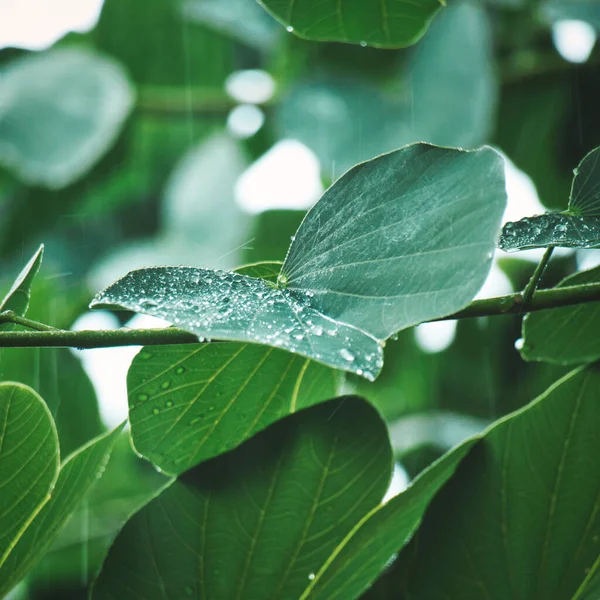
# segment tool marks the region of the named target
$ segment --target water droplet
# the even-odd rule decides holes
[[[311,581],[315,579],[315,574],[313,573],[311,573],[308,575],[308,579],[311,580]]]
[[[563,233],[567,231],[567,225],[565,224],[557,224],[555,227],[555,232],[559,233]]]
[[[152,411],[155,416],[159,414],[160,412],[161,411],[157,408],[154,408],[153,411]]]
[[[365,41],[361,41],[360,44],[362,48],[363,46],[363,48],[367,46],[367,42]]]
[[[185,372],[185,368],[183,367],[178,367],[175,372],[178,375],[180,375],[184,373]]]
[[[167,401],[166,403],[166,407],[169,408],[171,408],[173,406],[173,402],[171,401]]]
[[[339,355],[345,360],[349,362],[353,362],[355,359],[354,355],[348,350],[344,348],[345,349],[340,350]]]
[[[280,288],[284,288],[287,287],[288,282],[288,278],[286,274],[280,273],[277,278],[277,284]],[[268,300],[267,304],[272,306],[273,304],[273,300]]]
[[[294,30],[293,26],[287,26],[286,29],[289,33],[292,33]]]
[[[292,242],[296,240],[294,239],[296,239],[294,235],[293,234],[290,238],[290,239]]]
[[[137,400],[141,402],[143,402],[147,401],[149,397],[147,394],[143,393],[142,393],[137,396]]]
[[[152,356],[150,353],[144,350],[139,353],[139,357],[144,360],[147,360],[151,358]]]
[[[157,301],[151,300],[145,300],[140,303],[140,309],[145,310],[150,310],[157,307],[158,305]]]
[[[165,390],[169,388],[170,386],[170,381],[165,381],[160,385],[161,389]]]
[[[317,336],[321,336],[323,334],[324,330],[322,326],[319,325],[311,327],[311,331],[312,333]]]
[[[523,349],[524,345],[524,339],[522,338],[520,338],[516,340],[514,346],[517,351],[521,351]]]

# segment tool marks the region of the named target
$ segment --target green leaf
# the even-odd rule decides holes
[[[43,257],[44,247],[42,244],[37,251],[23,269],[16,280],[8,293],[0,304],[0,313],[6,311],[11,311],[21,317],[25,315],[29,306],[31,287],[33,281],[39,270]],[[9,331],[14,329],[15,325],[11,323],[0,324],[0,331]]]
[[[335,0],[327,0],[319,2],[315,0],[258,0],[271,14],[291,31],[300,37],[315,41],[332,41],[353,43],[383,48],[396,48],[408,46],[417,42],[425,32],[430,22],[442,6],[437,0],[416,0],[412,2],[382,2],[375,5],[369,0],[352,0],[343,4]]]
[[[257,5],[256,0],[183,0],[182,9],[184,16],[192,22],[203,24],[261,50],[269,50],[280,39],[281,30],[276,21]]]
[[[526,316],[523,322],[523,338],[524,342],[521,354],[525,360],[539,360],[564,365],[573,365],[600,360],[600,340],[597,334],[600,328],[600,315],[597,302],[535,312]],[[557,285],[560,287],[600,283],[600,266],[586,271],[580,272],[566,278]]]
[[[531,217],[526,217],[516,222],[509,222],[504,225],[498,245],[500,249],[508,252],[527,249],[544,247],[593,248],[600,245],[600,218],[576,216],[562,213],[548,213]]]
[[[94,600],[126,597],[134,589],[136,598],[150,600],[157,598],[299,598],[309,585],[312,578],[336,546],[363,516],[380,502],[389,482],[392,458],[384,423],[373,407],[359,398],[344,397],[307,409],[276,423],[235,450],[203,464],[182,476],[139,512],[128,522],[112,546],[92,594]]]
[[[503,160],[493,149],[485,148],[470,152],[440,148],[423,144],[414,144],[357,166],[337,181],[307,215],[297,232],[282,268],[288,291],[312,294],[311,306],[330,317],[359,328],[383,340],[396,332],[424,321],[453,313],[468,304],[480,289],[488,273],[498,228],[506,203]]]
[[[91,308],[109,308],[126,309],[165,319],[198,335],[202,341],[205,337],[223,340],[259,343],[282,348],[314,359],[326,365],[355,372],[374,379],[382,366],[382,348],[377,340],[356,328],[329,318],[310,307],[304,299],[298,299],[287,291],[279,289],[262,280],[222,271],[181,267],[158,267],[133,271],[100,293],[91,304]]]
[[[247,265],[235,269],[236,273],[250,277],[262,279],[266,281],[270,281],[272,283],[276,283],[283,263],[276,261],[267,261]]]
[[[339,381],[335,371],[301,357],[268,347],[235,343],[214,343],[197,346],[177,346],[143,349],[134,359],[128,373],[129,413],[133,441],[137,451],[167,473],[179,474],[201,462],[234,448],[275,421],[304,408],[336,396]]]
[[[16,171],[25,182],[56,189],[64,187],[82,176],[112,145],[132,107],[133,91],[122,69],[110,60],[82,49],[64,48],[37,55],[28,55],[12,62],[1,71],[3,84],[0,94],[0,162]]]
[[[222,271],[168,267],[133,271],[97,295],[90,306],[131,310],[163,318],[202,337],[261,343],[286,349],[338,368],[374,379],[382,367],[381,346],[377,343],[399,330],[426,320],[447,315],[465,306],[479,290],[489,271],[497,230],[506,202],[503,161],[490,147],[471,152],[414,144],[355,167],[328,190],[303,221],[293,241],[276,286],[267,282]]]
[[[463,461],[455,474],[432,502],[418,531],[386,577],[391,580],[397,596],[419,600],[487,598],[492,599],[520,598],[530,600],[561,600],[572,597],[585,578],[586,572],[597,560],[600,531],[600,439],[598,435],[600,372],[596,366],[571,372],[531,404],[491,428]]]
[[[408,489],[385,504],[375,508],[359,522],[356,526],[334,549],[303,595],[300,599],[349,600],[358,597],[376,578],[394,558],[396,554],[407,542],[419,524],[429,503],[434,496],[453,474],[461,461],[478,439],[474,439],[466,442],[451,453],[447,454],[419,476]]]
[[[47,501],[57,478],[59,470],[59,453],[57,433],[49,411],[42,399],[32,390],[23,385],[12,383],[0,383],[0,567],[3,565],[20,537]]]
[[[62,466],[51,496],[24,532],[0,568],[0,597],[9,592],[42,557],[49,549],[81,501],[95,482],[101,477],[115,442],[123,427],[121,426],[107,435],[92,442],[75,454],[68,458]]]
[[[504,251],[520,250],[529,248],[546,247],[592,248],[600,245],[600,164],[600,148],[596,148],[585,156],[575,171],[569,201],[568,210],[564,213],[551,213],[525,218],[517,222],[509,222],[504,226],[498,246]]]

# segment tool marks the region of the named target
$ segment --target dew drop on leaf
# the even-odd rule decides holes
[[[339,353],[341,357],[345,360],[349,362],[353,362],[355,359],[354,355],[348,350],[344,347]]]

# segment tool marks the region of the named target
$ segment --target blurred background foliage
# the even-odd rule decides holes
[[[47,34],[46,42],[17,41],[15,32],[44,25],[63,32],[69,5],[55,11],[56,24],[31,10],[21,24],[0,13],[0,144],[0,285],[7,290],[20,266],[42,241],[46,244],[46,262],[36,282],[29,317],[61,327],[79,326],[91,294],[133,268],[167,263],[231,269],[245,263],[282,259],[304,213],[328,185],[355,163],[416,140],[469,148],[489,142],[508,156],[509,219],[566,207],[573,167],[600,141],[600,49],[595,46],[600,10],[595,2],[564,0],[456,0],[442,10],[423,39],[410,49],[382,50],[356,45],[310,42],[294,37],[253,0],[105,0],[97,21],[82,32]],[[518,316],[424,325],[387,342],[385,371],[374,384],[349,376],[344,386],[374,402],[386,417],[400,464],[411,478],[447,449],[538,394],[565,371],[559,367],[523,362],[514,346],[521,334]],[[106,547],[127,516],[167,480],[133,453],[125,433],[101,481],[54,548],[14,598],[82,598]],[[0,378],[31,384],[48,402],[58,424],[63,457],[125,416],[126,407],[124,376],[130,353],[111,361],[103,354],[40,349],[5,349],[0,352]],[[534,251],[516,257],[500,253],[482,295],[499,295],[523,288],[540,255]],[[594,253],[564,252],[554,258],[542,284],[550,286],[578,268],[599,262]],[[85,317],[87,327],[118,326],[113,316]]]

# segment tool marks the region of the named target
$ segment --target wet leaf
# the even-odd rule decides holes
[[[23,269],[7,294],[0,304],[0,313],[6,311],[11,311],[17,315],[23,317],[26,313],[29,305],[32,283],[39,270],[43,257],[44,247],[42,244],[37,251]],[[14,329],[15,325],[11,323],[0,324],[0,331],[9,331]]]
[[[133,105],[133,91],[122,69],[108,59],[79,48],[62,48],[36,55],[27,55],[12,62],[2,70],[2,87],[0,93],[0,162],[16,171],[22,179],[28,183],[56,189],[64,187],[82,176],[110,148]]]
[[[94,600],[126,596],[133,587],[139,599],[192,597],[197,598],[300,598],[323,563],[362,517],[379,504],[389,482],[392,458],[384,423],[373,407],[359,398],[344,397],[304,410],[280,421],[233,451],[203,464],[182,476],[134,516],[126,525],[112,546],[92,594]]]
[[[597,559],[600,530],[599,494],[600,486],[600,438],[598,434],[600,373],[596,366],[571,372],[528,406],[493,426],[462,462],[457,471],[429,506],[422,523],[410,544],[385,576],[387,587],[399,596],[416,600],[433,600],[451,598],[520,598],[534,600],[561,600],[572,597]]]
[[[527,315],[523,322],[523,337],[524,343],[520,354],[527,360],[539,360],[564,365],[573,365],[591,362],[600,359],[600,340],[597,333],[600,329],[600,313],[597,303],[587,303],[578,305],[541,311]],[[593,269],[577,273],[566,278],[557,285],[559,287],[600,283],[600,266]]]
[[[57,433],[49,411],[44,402],[34,391],[22,385],[14,383],[0,383],[0,568],[4,563],[20,537],[47,501],[57,478],[59,470],[59,453]]]
[[[235,343],[212,343],[198,346],[147,347],[135,357],[128,373],[129,413],[133,440],[136,450],[168,474],[179,474],[201,462],[234,448],[275,421],[304,408],[337,396],[338,376],[336,371],[295,355],[269,347]]]
[[[288,291],[313,294],[310,305],[330,317],[359,328],[383,340],[400,330],[424,321],[452,313],[468,304],[483,284],[490,267],[492,250],[506,200],[502,158],[489,147],[470,152],[440,148],[423,144],[414,144],[357,166],[337,181],[311,210],[299,228],[282,268]]]
[[[497,231],[506,200],[502,158],[489,148],[468,152],[415,144],[355,167],[332,186],[304,219],[293,241],[275,287],[271,283],[231,273],[189,268],[156,268],[134,271],[99,293],[90,306],[127,309],[163,318],[204,338],[260,343],[283,348],[337,368],[375,379],[382,365],[380,340],[417,323],[449,314],[467,305],[484,282],[489,269]]]
[[[542,215],[528,217],[516,222],[509,222],[504,225],[498,246],[502,250],[507,252],[542,247],[594,248],[600,245],[600,218],[575,216],[563,213],[550,213]]]
[[[116,440],[122,429],[122,426],[105,436],[92,442],[67,459],[62,466],[51,496],[20,537],[16,544],[0,568],[0,597],[4,597],[44,555],[48,551],[71,516],[91,487],[101,476]]]
[[[352,43],[384,48],[396,48],[408,46],[417,42],[426,30],[430,22],[443,5],[436,0],[416,0],[412,2],[386,2],[376,5],[369,0],[354,0],[343,4],[334,0],[321,1],[313,0],[258,0],[261,4],[286,27],[300,37],[316,41],[332,41]]]
[[[600,245],[600,148],[596,148],[586,156],[575,170],[567,212],[561,213],[551,213],[525,218],[517,222],[509,222],[504,227],[498,244],[501,250],[510,251],[541,247],[593,248]]]
[[[363,374],[368,378],[375,378],[382,366],[382,348],[377,340],[356,328],[330,319],[309,306],[307,298],[297,297],[262,280],[222,271],[181,267],[159,267],[133,271],[100,293],[90,307],[126,309],[165,319],[203,338],[259,343],[282,348],[333,367]]]

